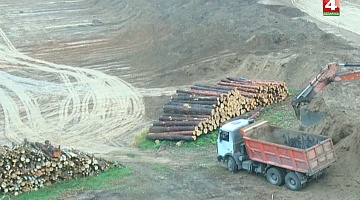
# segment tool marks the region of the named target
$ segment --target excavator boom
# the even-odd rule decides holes
[[[320,113],[311,112],[306,106],[311,102],[315,95],[322,91],[326,86],[333,82],[347,81],[355,79],[360,79],[360,70],[346,70],[348,71],[338,73],[339,67],[360,67],[360,63],[331,63],[321,68],[320,72],[316,75],[314,79],[312,79],[307,87],[303,90],[292,100],[291,104],[294,110],[296,117],[300,120],[303,125],[310,126],[315,124],[322,120],[324,116]]]

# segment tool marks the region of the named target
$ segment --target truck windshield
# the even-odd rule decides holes
[[[224,131],[220,131],[220,140],[228,141],[229,143],[229,132]]]

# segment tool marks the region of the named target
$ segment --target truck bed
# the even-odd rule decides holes
[[[335,155],[331,138],[299,131],[290,130],[270,125],[267,121],[260,121],[248,126],[241,130],[249,157],[253,160],[304,173],[311,175],[327,167],[333,162],[335,161]]]

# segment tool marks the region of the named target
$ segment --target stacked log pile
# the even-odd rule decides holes
[[[14,144],[10,147],[4,146],[0,148],[0,180],[1,192],[15,195],[32,190],[37,190],[45,186],[48,186],[58,181],[97,174],[102,171],[107,169],[110,165],[115,164],[110,162],[76,150],[57,147],[54,147],[49,141],[45,141],[45,144],[37,142],[32,143],[25,140],[22,144]]]
[[[149,134],[147,135],[147,139],[156,140],[188,140],[186,141],[196,140],[197,137],[217,129],[220,125],[226,121],[237,117],[249,112],[284,100],[288,95],[288,90],[284,82],[267,80],[245,80],[242,78],[236,78],[228,77],[220,81],[215,85],[193,84],[189,90],[177,90],[175,95],[172,96],[170,101],[163,106],[164,114],[159,117],[159,121],[153,123],[149,130]]]

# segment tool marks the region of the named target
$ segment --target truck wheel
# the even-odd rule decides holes
[[[233,157],[232,156],[228,156],[227,162],[227,166],[229,171],[235,173],[238,171],[238,167]]]
[[[274,167],[273,167],[268,170],[267,169],[266,175],[266,179],[267,177],[268,182],[274,185],[279,186],[283,184],[284,182],[284,174],[281,169]]]
[[[296,191],[300,190],[302,186],[301,183],[301,182],[297,175],[293,172],[289,172],[285,177],[285,185],[286,185],[288,189],[295,191]]]

